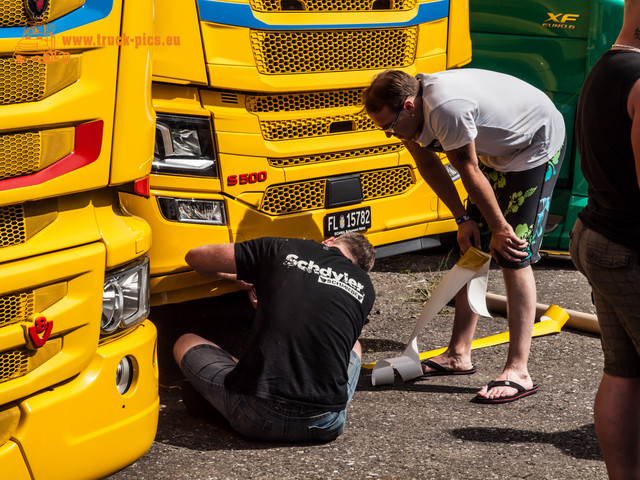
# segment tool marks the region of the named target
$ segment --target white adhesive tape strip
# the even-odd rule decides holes
[[[472,247],[443,278],[424,305],[420,316],[417,321],[406,348],[401,356],[378,361],[373,368],[372,375],[372,382],[373,386],[393,384],[394,378],[394,368],[404,381],[419,377],[423,374],[417,346],[417,337],[426,325],[430,321],[440,312],[465,284],[467,284],[469,306],[474,312],[480,315],[490,317],[486,304],[486,295],[487,281],[490,262],[490,256]],[[470,262],[468,258],[476,258]]]

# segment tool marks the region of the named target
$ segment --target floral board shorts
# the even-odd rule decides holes
[[[526,250],[528,256],[524,259],[512,262],[497,254],[497,262],[501,267],[513,269],[524,268],[540,260],[539,250],[542,242],[553,190],[556,183],[565,153],[565,143],[560,150],[546,163],[529,170],[516,172],[504,172],[498,171],[481,163],[480,168],[490,183],[493,189],[500,208],[506,220],[513,228],[517,237],[528,240],[528,246]],[[491,233],[477,206],[468,197],[467,202],[467,210],[472,219],[477,222],[480,230],[481,240],[480,248],[485,251],[489,251],[489,245],[491,238]]]

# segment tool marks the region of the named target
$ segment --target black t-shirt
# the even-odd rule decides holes
[[[347,369],[351,350],[359,336],[374,302],[375,294],[368,274],[342,254],[339,249],[308,240],[266,237],[236,244],[235,251],[238,279],[254,284],[259,298],[255,321],[246,351],[235,369],[226,376],[225,384],[230,390],[269,399],[278,399],[336,411],[343,409],[347,401]]]
[[[576,138],[581,161],[581,169],[588,184],[588,204],[578,215],[588,228],[598,232],[615,243],[638,249],[640,244],[640,196],[630,133],[632,123],[627,110],[627,101],[630,90],[640,75],[640,53],[612,49],[603,55],[594,66],[585,81],[579,99],[576,121]]]

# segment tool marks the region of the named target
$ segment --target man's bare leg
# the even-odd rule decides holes
[[[195,346],[202,344],[207,344],[215,346],[221,348],[216,344],[198,335],[190,333],[187,333],[178,338],[176,342],[173,347],[173,352],[174,358],[176,362],[180,367],[181,363],[181,360],[188,350]],[[235,357],[231,357],[237,362],[238,361]]]
[[[533,383],[528,371],[528,360],[530,351],[532,331],[536,312],[536,286],[532,268],[530,266],[520,269],[502,269],[506,289],[507,303],[507,314],[510,338],[507,360],[503,371],[495,380],[512,380],[527,389],[533,388]],[[509,396],[516,394],[517,390],[511,387],[494,387],[490,391],[486,385],[478,392],[478,396],[486,398],[497,398]]]
[[[478,315],[473,312],[468,303],[466,284],[456,295],[454,321],[449,345],[446,351],[440,355],[429,359],[450,370],[468,370],[472,368],[471,357],[471,345],[478,319]],[[423,365],[423,371],[426,373],[433,370],[427,366]]]
[[[604,373],[596,396],[594,412],[596,432],[610,480],[629,479],[640,479],[640,411],[638,407],[640,400],[640,378],[617,377]]]

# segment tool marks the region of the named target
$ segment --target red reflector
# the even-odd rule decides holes
[[[147,176],[134,182],[134,193],[137,195],[142,196],[146,198],[150,198],[150,178],[151,177]]]

